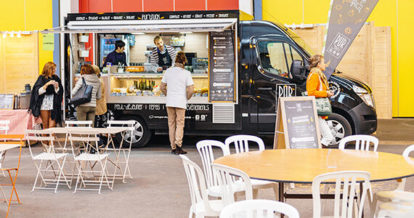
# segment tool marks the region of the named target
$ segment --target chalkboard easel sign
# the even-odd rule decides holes
[[[320,139],[320,135],[317,111],[316,112],[315,100],[314,96],[307,96],[305,97],[280,97],[278,106],[274,139],[274,149],[297,148],[321,148]],[[284,137],[280,135],[282,133]]]
[[[14,109],[14,95],[12,94],[0,94],[0,109]]]

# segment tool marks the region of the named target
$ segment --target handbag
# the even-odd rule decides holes
[[[325,98],[316,98],[315,102],[316,104],[317,114],[320,116],[327,116],[331,114],[332,114],[332,110],[330,102],[328,98],[327,97]]]
[[[69,103],[74,105],[74,107],[76,107],[82,104],[83,104],[87,103],[91,101],[92,95],[93,86],[91,85],[87,85],[84,78],[82,76],[82,84],[77,93],[71,98]]]

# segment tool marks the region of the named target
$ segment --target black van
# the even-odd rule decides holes
[[[220,135],[249,134],[262,136],[267,135],[273,136],[276,118],[277,98],[281,96],[300,96],[306,89],[306,79],[309,72],[308,68],[311,52],[300,37],[290,30],[282,25],[264,21],[239,21],[236,28],[238,37],[236,41],[238,53],[237,74],[237,101],[233,104],[207,103],[189,103],[187,107],[185,130],[185,135]],[[336,138],[336,143],[345,136],[353,134],[370,134],[376,131],[377,125],[377,118],[371,88],[365,84],[355,79],[342,76],[340,72],[336,72],[329,78],[330,88],[335,90],[335,95],[331,98],[333,114],[329,116],[329,124]],[[167,115],[164,104],[147,102],[108,102],[109,119],[126,120],[133,119],[138,121],[134,135],[125,137],[127,141],[132,140],[134,147],[146,146],[152,135],[168,134]],[[237,17],[239,13],[231,11],[230,15]],[[209,12],[195,12],[199,13],[211,13]],[[79,20],[75,16],[74,20]]]

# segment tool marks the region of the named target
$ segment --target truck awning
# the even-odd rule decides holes
[[[109,21],[71,21],[64,27],[59,27],[42,31],[42,33],[124,33],[129,32],[133,33],[135,32],[139,33],[162,32],[220,32],[230,28],[232,26],[237,22],[237,18],[221,18],[219,19],[188,19],[166,20],[138,20],[116,21],[111,20]]]

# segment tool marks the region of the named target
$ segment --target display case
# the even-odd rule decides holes
[[[109,81],[105,82],[110,86],[107,89],[108,103],[161,103],[161,104],[166,102],[165,95],[160,91],[160,86],[163,75],[163,73],[157,73],[141,71],[141,66],[127,67],[123,73],[110,72],[106,78]],[[189,101],[189,103],[208,103],[208,73],[199,74],[201,73],[196,74],[192,73],[192,77],[194,82],[194,87],[195,91],[192,98]]]

